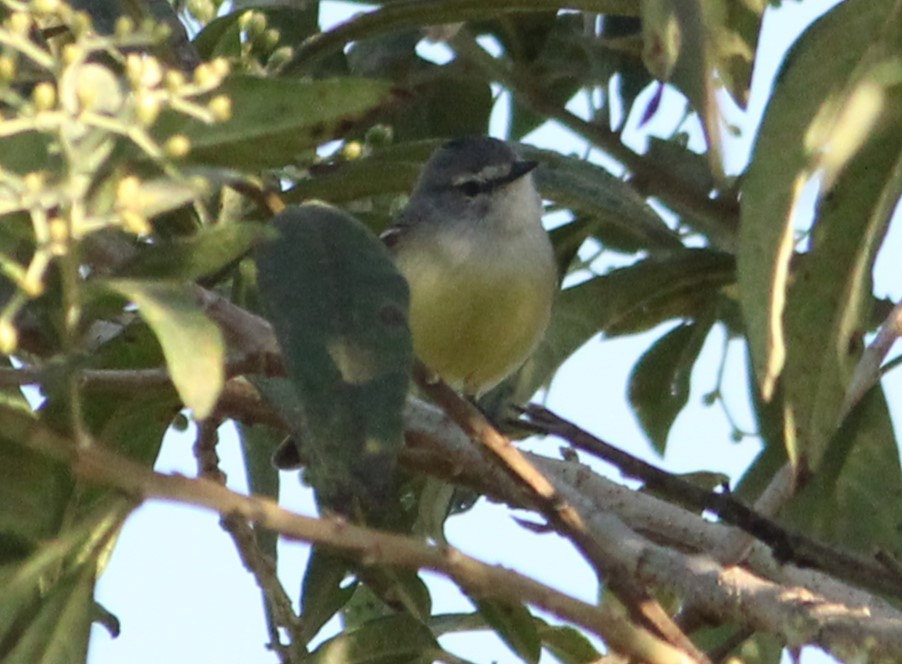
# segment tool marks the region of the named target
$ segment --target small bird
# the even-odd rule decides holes
[[[479,397],[518,369],[534,350],[546,331],[559,278],[550,241],[541,223],[543,207],[531,175],[538,162],[521,160],[508,143],[482,135],[453,140],[439,148],[426,163],[405,209],[382,237],[411,288],[410,319],[415,353],[429,369],[467,396]]]

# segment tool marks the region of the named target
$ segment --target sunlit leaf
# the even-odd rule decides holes
[[[806,132],[820,110],[831,96],[845,91],[847,82],[866,52],[873,36],[881,33],[887,14],[893,10],[893,0],[852,0],[839,4],[809,28],[788,55],[767,109],[742,191],[738,260],[740,291],[754,366],[764,398],[769,398],[786,359],[786,351],[783,324],[789,263],[795,243],[793,213],[809,175],[810,147],[805,145]]]
[[[210,413],[215,405],[224,381],[225,349],[221,331],[203,314],[189,288],[176,283],[161,281],[145,281],[122,279],[111,279],[98,282],[98,286],[119,294],[136,304],[141,316],[153,330],[162,347],[172,379],[185,405],[193,410],[196,418],[203,419]]]

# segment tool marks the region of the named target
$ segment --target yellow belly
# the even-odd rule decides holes
[[[556,275],[550,258],[527,266],[517,262],[506,265],[489,262],[473,267],[450,266],[442,261],[419,261],[414,265],[399,260],[399,267],[408,279],[411,290],[410,318],[415,353],[432,370],[454,387],[467,394],[478,395],[495,386],[524,362],[540,340],[548,324],[553,296],[556,289]]]

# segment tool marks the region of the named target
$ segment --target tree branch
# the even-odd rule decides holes
[[[710,511],[728,523],[739,528],[772,548],[776,560],[783,562],[792,561],[798,566],[814,567],[879,593],[890,593],[902,598],[902,578],[895,571],[869,558],[830,546],[799,533],[790,531],[751,509],[730,495],[705,490],[636,458],[608,444],[541,406],[534,404],[525,409],[529,427],[533,431],[561,437],[578,449],[584,450],[615,465],[626,475],[644,481],[647,487],[681,503],[703,511]]]
[[[496,566],[486,565],[452,548],[429,545],[413,538],[360,527],[339,519],[319,519],[291,513],[267,498],[240,495],[212,481],[160,474],[95,445],[76,447],[45,429],[38,434],[26,437],[30,444],[54,455],[67,457],[77,475],[85,479],[117,487],[137,497],[170,500],[210,509],[226,517],[239,517],[257,526],[276,531],[287,537],[337,549],[368,565],[388,565],[431,570],[448,576],[474,596],[492,597],[514,603],[525,601],[568,621],[581,626],[600,636],[611,647],[647,662],[691,664],[695,660],[607,609],[595,607],[563,594],[518,573]]]
[[[707,658],[678,627],[655,599],[643,588],[634,582],[634,578],[620,565],[616,556],[611,554],[611,548],[617,548],[617,544],[588,531],[582,517],[541,473],[503,436],[491,425],[482,413],[443,382],[435,377],[418,361],[414,368],[414,378],[420,388],[447,413],[450,418],[474,441],[490,452],[489,458],[498,462],[519,482],[529,489],[533,502],[559,533],[569,538],[592,565],[599,576],[613,591],[630,612],[634,620],[657,632],[670,643],[679,648],[699,662],[709,662]]]

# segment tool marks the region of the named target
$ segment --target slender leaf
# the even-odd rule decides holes
[[[578,630],[569,626],[557,626],[540,623],[539,632],[543,647],[553,654],[561,664],[588,664],[600,660],[602,656],[589,640]]]
[[[898,113],[898,122],[886,125],[848,165],[830,194],[819,207],[819,220],[813,231],[811,251],[803,256],[790,289],[785,319],[786,363],[784,377],[785,403],[793,418],[797,435],[788,441],[790,458],[795,461],[803,459],[813,468],[817,467],[824,447],[840,423],[847,389],[861,350],[861,335],[868,325],[872,300],[872,268],[899,194],[891,175],[902,152],[902,113]]]
[[[341,585],[349,573],[349,561],[317,547],[313,547],[303,578],[301,589],[301,615],[303,619],[303,638],[308,643],[332,617],[345,606],[354,594],[357,587],[357,582]]]
[[[290,71],[301,71],[327,55],[339,51],[348,43],[410,28],[418,28],[424,25],[434,25],[497,18],[499,13],[498,5],[480,0],[434,0],[426,4],[416,0],[401,0],[383,6],[376,10],[358,16],[324,33],[315,35],[304,42],[295,57]],[[568,7],[606,14],[633,16],[637,14],[636,2],[630,0],[570,0]],[[560,7],[559,0],[508,0],[501,9],[505,12],[534,11],[557,11]]]

